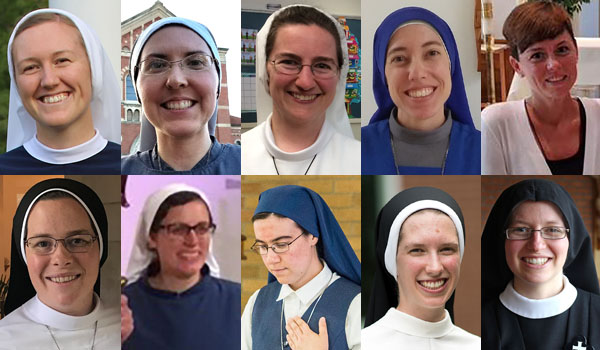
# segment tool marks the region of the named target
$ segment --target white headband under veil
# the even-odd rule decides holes
[[[321,12],[331,19],[338,31],[343,57],[343,64],[341,68],[335,96],[331,104],[326,111],[326,121],[330,123],[337,131],[346,136],[354,138],[346,110],[345,103],[345,97],[346,79],[349,67],[348,49],[344,31],[335,18],[328,14],[318,9],[311,6],[298,4],[285,7],[279,10],[271,15],[257,34],[256,45],[256,75],[260,83],[256,83],[256,100],[257,122],[259,124],[265,121],[271,115],[273,106],[273,101],[269,93],[267,69],[266,68],[266,44],[267,38],[273,19],[288,7],[298,6],[311,7]]]
[[[196,188],[185,184],[170,184],[160,189],[149,196],[146,200],[136,227],[134,244],[132,249],[127,268],[126,275],[129,284],[134,282],[140,278],[151,262],[155,257],[155,253],[148,249],[150,227],[160,206],[167,198],[173,194],[181,192],[192,192],[198,194],[206,204],[209,212],[214,220],[214,214],[207,199],[205,194]],[[212,238],[207,256],[206,263],[210,269],[210,276],[219,277],[219,267],[215,258],[212,253]]]
[[[7,50],[8,70],[11,78],[7,136],[7,152],[19,147],[34,137],[36,133],[36,122],[24,107],[15,82],[14,66],[12,60],[12,45],[17,31],[24,21],[35,15],[43,13],[53,13],[62,15],[70,19],[77,27],[83,39],[90,64],[92,84],[91,112],[94,126],[103,138],[119,144],[121,140],[121,133],[120,122],[117,118],[120,113],[120,105],[121,101],[119,84],[111,63],[99,39],[94,30],[73,14],[59,9],[40,9],[31,12],[22,18],[15,27],[10,37]]]

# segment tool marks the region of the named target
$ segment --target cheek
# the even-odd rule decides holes
[[[28,261],[27,266],[29,274],[31,280],[34,284],[41,278],[40,276],[45,268],[48,264],[48,262],[33,255],[28,255],[27,258]]]
[[[453,274],[456,279],[457,279],[460,272],[460,258],[458,254],[454,254],[456,255],[447,256],[442,258],[442,263],[447,271],[448,271]]]

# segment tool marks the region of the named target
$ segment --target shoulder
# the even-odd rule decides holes
[[[110,141],[108,141],[106,146],[102,152],[118,152],[120,155],[121,151],[121,145],[118,144]]]
[[[241,292],[241,284],[236,282],[231,281],[215,277],[211,277],[212,282],[217,286],[220,291],[226,294],[231,294],[237,296],[238,298]]]
[[[459,342],[465,345],[466,346],[473,345],[477,345],[478,350],[479,348],[481,340],[481,338],[480,337],[470,333],[455,325],[454,324],[453,333],[454,337],[458,337],[457,342]]]
[[[241,135],[242,145],[248,145],[248,143],[253,144],[251,143],[258,142],[262,143],[262,138],[264,126],[264,121],[253,128],[245,132]]]
[[[149,151],[145,151],[143,152],[137,152],[134,154],[121,158],[121,170],[122,174],[142,174],[151,173],[154,169],[151,167]]]
[[[489,123],[507,119],[513,116],[524,113],[524,103],[522,99],[517,101],[511,101],[498,103],[490,105],[484,109],[481,113],[482,123],[485,122]]]
[[[585,110],[586,118],[587,123],[600,124],[600,99],[588,98],[580,98]]]
[[[377,137],[383,133],[389,134],[389,119],[384,119],[368,125],[361,127],[361,134],[362,138],[361,141],[364,141],[364,138]]]
[[[0,174],[21,174],[25,173],[29,169],[37,169],[44,164],[38,160],[29,155],[23,146],[19,147],[5,153],[0,154]]]
[[[241,170],[241,146],[234,144],[220,144],[215,138],[213,141],[213,150],[214,154],[207,165],[202,167],[208,169],[199,169],[203,171],[197,174],[204,174],[221,175],[226,174],[239,175]]]

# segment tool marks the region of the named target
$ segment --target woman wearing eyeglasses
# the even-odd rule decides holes
[[[28,190],[21,200],[14,217],[12,234],[10,283],[5,308],[7,316],[0,321],[0,349],[114,349],[120,346],[118,331],[120,320],[117,308],[108,308],[98,294],[100,289],[100,269],[108,255],[108,226],[106,214],[102,203],[96,194],[84,184],[68,179],[51,179],[40,182]]]
[[[195,349],[199,347],[210,349],[238,349],[240,336],[239,322],[241,289],[239,284],[218,278],[218,268],[211,247],[216,228],[209,204],[204,194],[196,188],[181,184],[171,184],[152,194],[146,201],[138,222],[136,236],[126,273],[129,283],[124,289],[124,294],[121,299],[122,329],[122,349]]]
[[[256,240],[251,249],[261,256],[269,273],[267,285],[254,293],[247,302],[242,317],[242,349],[278,349],[282,348],[296,350],[361,349],[360,321],[360,264],[345,235],[327,204],[317,193],[304,187],[288,185],[272,188],[262,193],[252,219]]]
[[[220,92],[220,82],[222,74],[216,42],[208,29],[200,23],[177,17],[170,17],[155,22],[143,31],[133,46],[130,64],[130,70],[136,95],[142,105],[143,113],[138,152],[123,159],[121,164],[122,174],[240,174],[240,147],[232,144],[220,144],[214,136],[217,116],[217,102]]]
[[[506,189],[497,200],[489,215],[482,237],[482,304],[482,349],[600,349],[600,334],[597,326],[600,322],[600,289],[594,263],[590,236],[572,198],[562,187],[548,180],[534,179],[520,182]]]
[[[256,107],[259,126],[242,134],[243,151],[242,173],[259,175],[360,174],[360,143],[353,138],[344,103],[346,77],[348,69],[348,51],[344,31],[333,17],[313,7],[302,5],[292,5],[279,10],[269,17],[258,34],[256,47],[257,95]]]

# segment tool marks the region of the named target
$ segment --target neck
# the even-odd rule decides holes
[[[313,121],[304,123],[291,123],[286,119],[281,117],[279,113],[273,111],[271,118],[271,127],[275,142],[278,148],[285,152],[297,152],[307,148],[313,144],[314,144],[318,137],[325,120],[325,115]]]
[[[557,124],[567,122],[572,122],[570,116],[577,118],[579,117],[578,110],[578,103],[569,95],[559,98],[554,98],[550,99],[538,95],[534,95],[526,100],[527,103],[530,109],[529,117],[535,122],[547,124]]]
[[[211,140],[206,126],[204,127],[200,135],[196,134],[186,137],[174,137],[157,131],[157,136],[158,152],[161,158],[175,170],[180,171],[191,170],[207,153],[211,146]]]
[[[189,289],[198,283],[202,279],[201,272],[185,278],[178,277],[170,274],[165,273],[161,270],[158,275],[149,278],[149,283],[152,287],[156,289],[179,293],[185,291]]]
[[[562,275],[558,275],[551,280],[547,282],[542,284],[538,283],[529,283],[520,279],[516,278],[513,281],[513,287],[517,293],[529,299],[544,299],[549,298],[558,294],[564,289],[564,283]]]
[[[405,313],[422,320],[429,322],[438,322],[444,319],[445,315],[445,310],[443,306],[438,308],[423,308],[416,305],[410,305],[407,302],[403,303],[400,299],[397,309],[398,310]]]
[[[39,142],[52,149],[67,149],[87,142],[95,136],[95,131],[91,115],[87,116],[84,116],[80,118],[73,123],[59,128],[46,126],[36,122],[36,137]]]
[[[404,113],[398,108],[397,113],[396,119],[400,125],[406,128],[411,130],[424,131],[431,131],[436,129],[442,126],[445,121],[445,116],[443,106],[442,109],[435,113],[433,116],[426,118],[410,116]]]
[[[314,278],[323,270],[324,266],[322,262],[317,257],[317,261],[313,261],[313,262],[310,266],[305,275],[305,277],[301,282],[293,284],[290,284],[290,287],[295,291],[302,287],[312,280]]]
[[[92,312],[95,307],[95,303],[93,291],[90,295],[83,298],[72,305],[62,306],[63,305],[53,306],[47,302],[38,294],[38,297],[42,303],[58,312],[71,316],[84,316]]]

